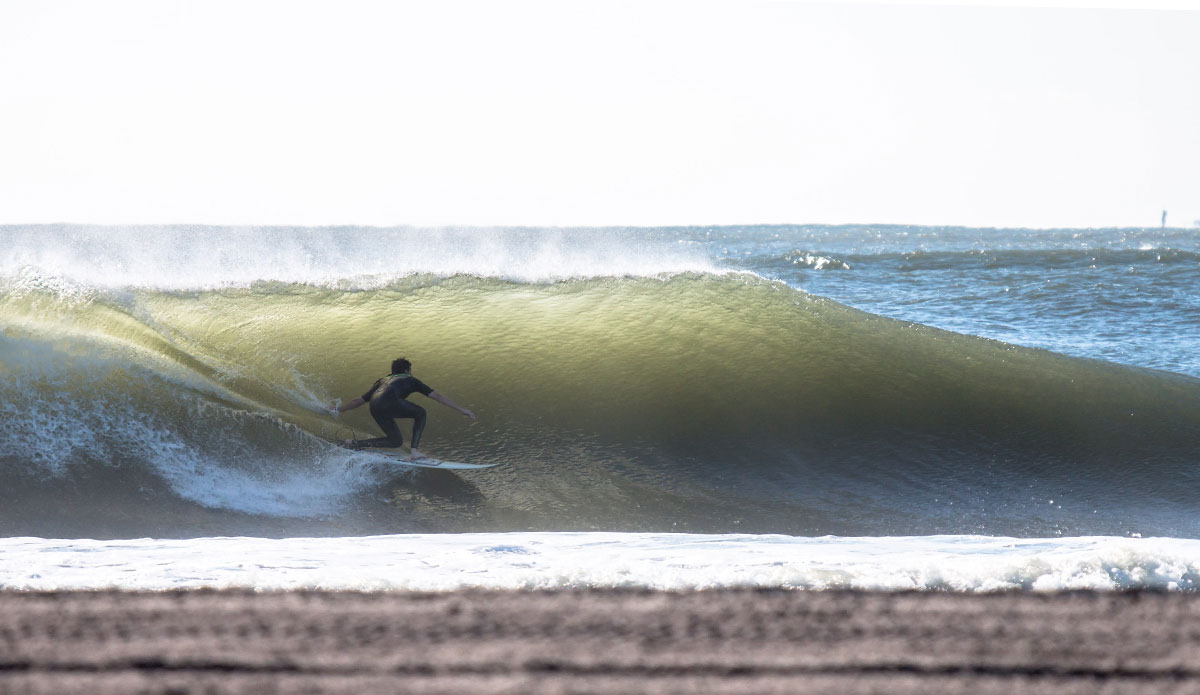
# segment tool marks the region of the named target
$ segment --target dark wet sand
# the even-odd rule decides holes
[[[42,593],[0,592],[0,693],[611,693],[1167,693],[1200,692],[1200,597],[1175,593],[950,594],[726,590],[679,593],[619,591],[398,593],[96,592]]]

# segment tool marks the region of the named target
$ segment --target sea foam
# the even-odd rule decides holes
[[[0,588],[24,590],[118,589],[151,590],[210,588],[444,591],[462,589],[643,588],[681,590],[733,587],[808,589],[999,591],[1003,590],[1132,589],[1196,590],[1200,585],[1200,540],[1165,538],[1082,537],[1025,539],[981,536],[866,537],[799,537],[772,535],[712,535],[640,533],[522,533],[365,536],[352,538],[202,538],[178,540],[58,540],[35,538],[0,538]]]
[[[593,277],[651,276],[689,272],[716,272],[717,268],[704,249],[649,230],[529,229],[307,228],[163,227],[113,227],[73,226],[3,227],[8,242],[0,253],[0,278],[26,286],[113,289],[200,290],[248,286],[265,282],[303,284],[342,289],[375,289],[412,275],[468,275],[533,283]]]

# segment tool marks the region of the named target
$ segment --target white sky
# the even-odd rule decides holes
[[[1105,1],[900,3],[572,1],[140,1],[80,2],[0,0],[0,223],[71,222],[97,223],[595,225],[878,222],[991,226],[1157,226],[1164,207],[1174,227],[1200,220],[1200,2],[1182,0],[1127,3]]]

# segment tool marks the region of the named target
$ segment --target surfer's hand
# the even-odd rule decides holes
[[[463,415],[467,417],[473,421],[478,420],[474,412],[470,410],[465,409],[462,411]]]
[[[329,404],[327,411],[332,417],[337,418],[340,414],[339,406],[336,401]]]

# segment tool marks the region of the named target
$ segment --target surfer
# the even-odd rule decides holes
[[[393,361],[390,375],[376,381],[366,393],[343,405],[331,404],[330,413],[335,416],[368,403],[372,417],[387,436],[364,440],[346,440],[343,445],[355,449],[370,447],[379,448],[400,448],[404,441],[395,419],[413,419],[413,427],[410,448],[410,457],[414,459],[425,458],[418,448],[426,419],[426,412],[424,408],[405,399],[413,393],[420,393],[458,411],[474,421],[477,417],[472,411],[459,406],[447,397],[437,392],[413,376],[411,362],[403,357]]]

